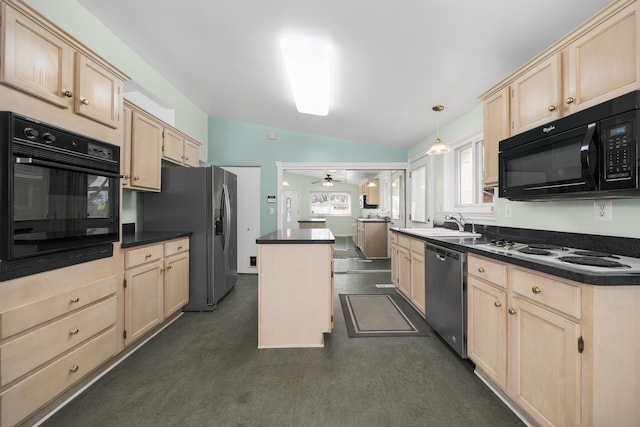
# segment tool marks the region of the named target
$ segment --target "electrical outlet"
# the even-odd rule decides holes
[[[597,221],[612,221],[612,200],[595,200],[594,203],[594,216]]]
[[[504,206],[504,213],[506,218],[511,218],[512,216],[512,208],[511,203],[506,203]]]

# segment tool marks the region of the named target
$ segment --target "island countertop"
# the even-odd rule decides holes
[[[335,238],[330,229],[325,228],[311,229],[291,229],[280,229],[262,236],[256,240],[256,244],[331,244],[335,243]]]

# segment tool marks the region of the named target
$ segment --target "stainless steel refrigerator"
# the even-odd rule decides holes
[[[145,193],[143,200],[143,231],[191,231],[190,246],[190,279],[189,302],[185,307],[184,311],[212,311],[223,297],[235,286],[237,278],[237,229],[236,206],[237,176],[221,168],[212,166],[193,168],[162,166],[162,191],[158,193]]]

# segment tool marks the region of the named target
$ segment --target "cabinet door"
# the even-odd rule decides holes
[[[71,100],[73,96],[73,48],[64,41],[6,4],[2,4],[2,44],[2,50],[3,56],[0,62],[0,77],[2,82],[63,108],[70,108],[72,104]]]
[[[581,360],[578,351],[578,339],[580,335],[580,325],[520,299],[512,298],[511,308],[515,312],[509,316],[510,340],[509,352],[510,376],[509,393],[516,403],[520,405],[542,426],[574,426],[579,424],[580,396],[580,378]]]
[[[188,140],[185,140],[184,145],[184,165],[192,167],[198,167],[200,163],[199,158],[199,146],[196,144]]]
[[[425,315],[425,269],[424,256],[422,255],[411,252],[410,273],[411,294],[410,298],[416,308],[418,308],[419,312]]]
[[[633,3],[599,25],[594,29],[578,39],[568,47],[569,61],[568,69],[569,79],[569,87],[565,94],[565,101],[568,105],[570,114],[640,88],[640,23],[637,3]]]
[[[75,112],[85,117],[89,118],[113,128],[117,128],[120,120],[119,114],[122,103],[123,82],[104,67],[96,62],[79,53],[76,56],[76,93],[74,106]]]
[[[469,276],[468,281],[467,309],[468,313],[468,329],[467,336],[468,356],[484,374],[503,390],[506,390],[507,359],[506,336],[506,292]]]
[[[510,87],[506,87],[501,90],[486,100],[484,104],[484,139],[483,143],[484,151],[484,188],[491,188],[498,185],[498,163],[499,141],[509,136],[510,120],[509,107],[510,91]]]
[[[125,105],[123,108],[123,127],[124,131],[123,144],[121,151],[121,185],[125,188],[129,188],[131,185],[131,151],[133,111]]]
[[[183,160],[184,152],[184,139],[182,136],[168,128],[164,128],[164,133],[162,155],[164,159],[177,163],[182,164]]]
[[[374,205],[379,205],[379,179],[371,179],[366,182],[364,187],[366,191],[365,193],[367,197],[367,204]]]
[[[141,336],[155,326],[163,321],[163,311],[164,307],[163,298],[163,284],[162,261],[157,261],[137,267],[129,269],[125,271],[126,286],[125,291],[125,327],[126,335],[125,344],[128,344]]]
[[[161,157],[162,137],[163,128],[160,123],[136,111],[133,111],[132,118],[131,159],[131,171],[132,187],[147,189],[160,190]]]
[[[399,255],[398,248],[397,244],[391,243],[391,280],[393,284],[397,287],[399,287],[399,282],[398,278],[399,274]]]
[[[189,252],[183,252],[165,259],[164,286],[164,313],[165,317],[181,309],[188,302],[189,296]]]
[[[512,101],[511,105],[512,127],[512,136],[526,130],[549,122],[558,118],[560,113],[559,103],[560,95],[560,84],[561,80],[559,54],[555,54],[538,64],[515,80],[512,85]]]
[[[398,288],[403,294],[409,298],[411,298],[411,263],[410,254],[409,250],[399,246],[398,249]]]

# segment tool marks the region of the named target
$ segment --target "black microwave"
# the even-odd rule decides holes
[[[640,196],[640,184],[639,177],[640,91],[635,91],[501,141],[499,145],[499,197],[515,200],[544,200],[558,198],[607,198]]]

